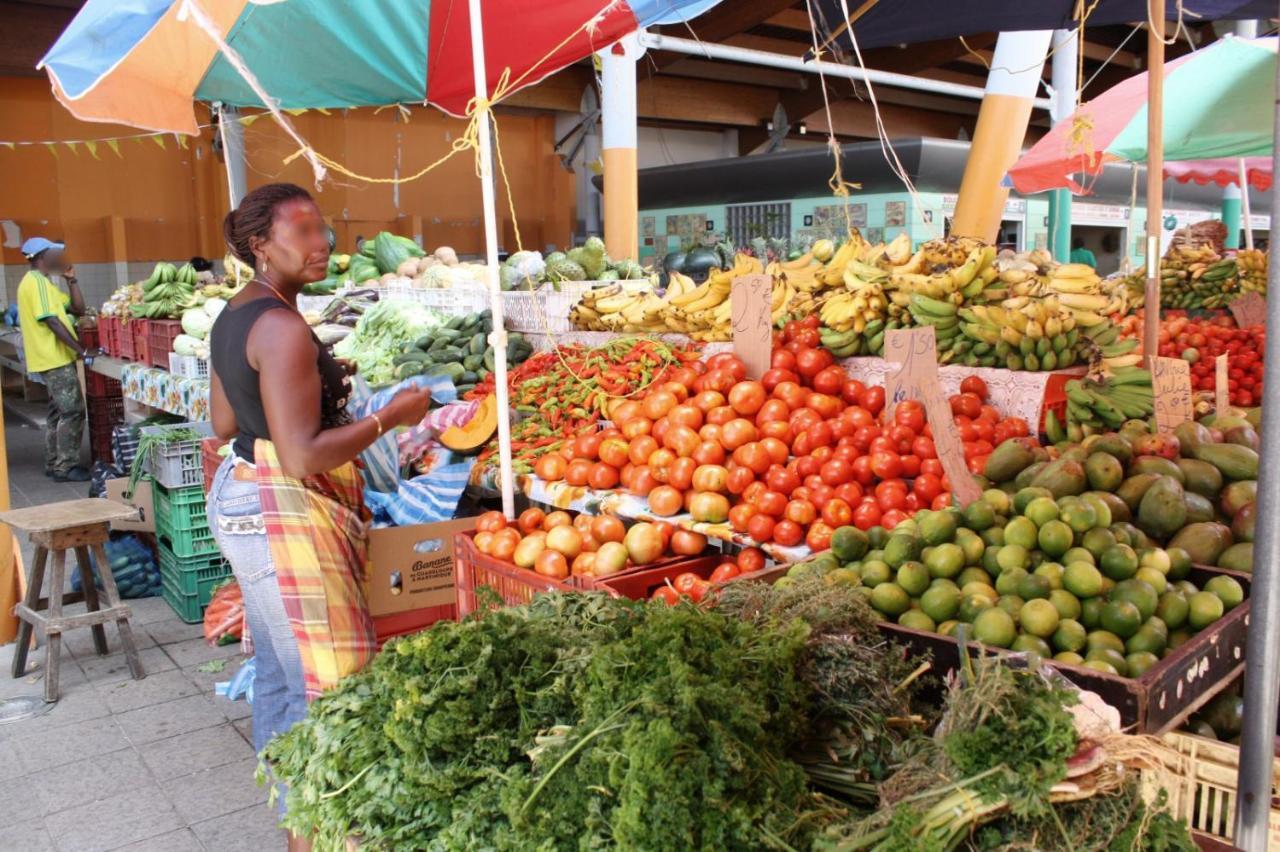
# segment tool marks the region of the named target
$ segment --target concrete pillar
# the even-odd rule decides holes
[[[1068,119],[1073,113],[1077,105],[1079,43],[1078,30],[1056,30],[1053,34],[1052,42],[1055,48],[1052,56],[1051,77],[1054,93],[1051,119],[1055,125]],[[1051,191],[1049,219],[1049,248],[1055,260],[1067,263],[1070,253],[1071,217],[1072,195],[1066,188]]]
[[[636,63],[644,51],[632,34],[598,54],[601,60],[603,156],[604,166],[604,237],[608,253],[615,258],[638,258],[638,205]]]
[[[952,228],[953,235],[975,237],[991,242],[996,239],[1009,189],[1002,185],[1008,168],[1016,162],[1021,150],[1052,34],[1050,30],[1001,33],[998,39],[960,190]]]
[[[1236,249],[1240,247],[1240,241],[1242,222],[1242,195],[1241,188],[1234,183],[1223,188],[1223,193],[1221,217],[1226,229],[1225,248]]]

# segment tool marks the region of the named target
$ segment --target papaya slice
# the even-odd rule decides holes
[[[481,401],[471,419],[463,426],[450,426],[440,435],[440,442],[452,451],[465,453],[475,451],[489,441],[497,427],[497,408],[496,395],[490,394]]]

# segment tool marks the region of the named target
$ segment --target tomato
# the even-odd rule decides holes
[[[725,449],[731,452],[746,444],[757,441],[758,435],[758,430],[752,422],[743,418],[735,418],[725,423],[722,429],[721,442]]]
[[[602,442],[599,449],[600,461],[615,468],[621,468],[630,461],[628,442],[618,437],[611,437]]]
[[[985,468],[986,462],[989,457],[988,455],[975,455],[966,459],[966,465],[971,473],[980,476]]]
[[[864,531],[881,524],[882,511],[874,500],[868,499],[858,504],[853,513],[853,525]]]
[[[651,511],[661,517],[670,517],[680,513],[683,506],[683,496],[680,491],[669,485],[660,485],[652,490],[648,496],[648,504]]]
[[[834,358],[827,349],[804,349],[797,353],[797,372],[806,380],[811,381],[821,371],[833,363]]]
[[[821,521],[818,521],[811,525],[805,537],[805,541],[808,547],[815,553],[829,548],[833,530],[829,525]]]
[[[704,412],[691,403],[683,403],[674,407],[667,415],[668,420],[674,425],[687,427],[696,432],[704,423]]]
[[[796,488],[800,487],[801,481],[798,473],[781,465],[772,465],[766,475],[764,481],[769,490],[789,496]]]
[[[576,487],[587,486],[593,463],[587,459],[581,458],[576,458],[568,464],[564,478],[565,482],[570,485]]]
[[[534,472],[539,479],[548,482],[558,481],[564,479],[567,463],[563,456],[554,453],[550,453],[540,457],[535,463]]]
[[[666,434],[672,426],[670,421],[667,417],[663,417],[655,421],[650,432],[651,436],[661,445],[665,438]]]
[[[723,369],[710,369],[702,378],[704,390],[715,391],[727,395],[739,379],[735,377],[733,373]]]
[[[750,417],[756,414],[764,405],[768,395],[762,383],[755,381],[741,381],[730,390],[728,398],[730,406],[740,415],[744,417]]]
[[[726,486],[730,494],[742,495],[755,481],[755,475],[750,469],[739,466],[735,466],[729,470]]]
[[[672,553],[683,556],[693,556],[700,555],[706,548],[707,541],[706,537],[698,533],[682,529],[678,529],[672,536],[670,546]]]
[[[692,572],[685,572],[676,576],[673,582],[674,590],[682,595],[692,596],[694,590],[698,584],[703,582],[701,578],[696,574]]]
[[[807,500],[793,499],[788,502],[784,511],[785,519],[806,527],[816,519],[817,513],[813,504]]]
[[[901,510],[895,509],[883,513],[881,525],[887,529],[892,530],[900,523],[908,518],[908,514]]]
[[[689,490],[692,486],[693,475],[698,465],[692,458],[682,457],[675,460],[671,465],[668,471],[668,484],[682,492]]]
[[[541,509],[535,508],[529,508],[520,514],[517,521],[517,525],[521,532],[527,534],[531,532],[542,528],[543,523],[545,519],[545,514]]]
[[[896,425],[908,426],[918,434],[923,428],[925,423],[925,413],[922,403],[916,400],[903,400],[894,407],[893,420]]]
[[[902,472],[900,475],[905,478],[913,478],[919,474],[922,462],[918,457],[911,454],[905,454],[899,456]]]
[[[673,425],[666,432],[661,440],[663,446],[683,458],[691,457],[702,441],[696,431],[686,425]]]
[[[707,390],[697,394],[691,401],[691,404],[699,410],[704,415],[716,408],[726,404],[726,400],[723,394],[716,391]]]
[[[907,504],[907,492],[904,485],[903,487],[883,492],[877,492],[876,497],[877,503],[880,509],[885,512],[892,510],[901,510],[905,508]]]
[[[845,402],[851,406],[858,404],[862,394],[867,387],[862,382],[856,379],[847,379],[843,384],[841,390],[841,395]]]
[[[773,398],[778,399],[786,403],[790,411],[794,411],[804,407],[809,393],[801,385],[794,381],[784,381],[775,386],[771,394]]]
[[[929,474],[922,474],[915,478],[913,484],[913,492],[923,501],[927,504],[931,504],[934,499],[943,491],[940,478]]]
[[[773,398],[766,401],[757,413],[755,421],[760,426],[768,422],[777,421],[788,422],[792,411],[785,402],[777,398]]]
[[[783,520],[776,523],[773,532],[773,539],[777,544],[790,547],[800,544],[804,539],[805,531],[801,526],[789,520]]]
[[[811,489],[811,494],[810,498],[816,509],[820,512],[827,502],[834,498],[835,490],[830,486],[820,483]]]
[[[669,391],[658,389],[649,393],[642,402],[643,414],[653,420],[666,416],[678,403],[676,396]]]
[[[691,387],[693,382],[697,379],[699,374],[692,368],[687,366],[681,366],[671,371],[669,381],[683,386],[687,389]]]
[[[659,484],[653,476],[650,469],[647,465],[643,465],[634,467],[628,488],[631,492],[642,497],[646,496]]]
[[[963,393],[971,393],[977,396],[982,400],[986,400],[988,396],[988,389],[984,380],[977,376],[968,376],[961,381],[960,390]]]
[[[843,500],[851,506],[855,505],[863,499],[865,492],[862,486],[858,482],[851,481],[842,484],[836,487],[834,497]]]
[[[937,458],[936,448],[933,439],[925,436],[917,436],[911,443],[910,452],[922,461]]]
[[[773,348],[771,355],[771,361],[770,365],[772,369],[790,370],[794,370],[796,365],[795,354],[783,348]]]
[[[952,504],[952,495],[948,492],[944,491],[935,498],[930,507],[934,511],[940,511],[949,508]]]
[[[814,392],[807,397],[806,403],[807,407],[813,409],[824,420],[828,421],[836,418],[843,409],[844,405],[840,398],[841,397]]]
[[[633,418],[638,416],[642,416],[642,407],[640,402],[635,400],[625,400],[620,402],[615,406],[611,407],[609,411],[611,420],[615,423],[621,426]]]
[[[721,523],[727,520],[730,509],[729,501],[724,495],[710,492],[699,492],[694,494],[690,504],[689,509],[694,521],[710,523]]]
[[[499,511],[488,511],[479,516],[476,523],[476,530],[479,532],[497,532],[507,527],[507,519],[503,513]]]
[[[657,442],[652,436],[644,435],[634,439],[630,444],[628,450],[628,458],[631,463],[638,466],[647,464],[650,457],[659,447]]]
[[[854,446],[860,451],[864,453],[868,451],[875,440],[880,437],[881,430],[876,425],[865,425],[857,428],[852,436]]]
[[[650,435],[653,425],[652,421],[642,415],[631,418],[622,426],[621,431],[622,437],[628,441],[632,441],[640,437]]]
[[[776,491],[766,490],[759,497],[756,504],[761,513],[766,514],[776,519],[783,517],[788,500],[786,496]]]
[[[853,480],[853,468],[851,463],[838,459],[833,459],[823,464],[820,473],[822,481],[829,486],[835,487]]]
[[[476,548],[479,552],[487,555],[491,554],[492,546],[496,533],[490,531],[476,532],[476,534],[473,540]]]
[[[822,522],[834,529],[851,524],[853,519],[853,508],[845,501],[838,498],[833,498],[824,506],[821,514]]]
[[[867,455],[863,455],[856,458],[852,463],[852,475],[854,481],[864,486],[868,486],[875,482],[876,477],[871,467],[871,458]]]
[[[900,456],[890,452],[874,452],[871,457],[870,464],[872,472],[882,480],[893,479],[902,475],[902,466]]]
[[[654,479],[661,483],[669,482],[670,468],[678,458],[670,449],[657,449],[649,458],[648,467]]]
[[[776,524],[776,520],[768,514],[761,512],[753,516],[748,523],[747,534],[758,543],[765,544],[772,540]]]
[[[708,372],[720,369],[726,370],[732,374],[737,382],[743,381],[746,376],[746,369],[744,363],[735,355],[731,353],[719,353],[707,359]]]
[[[843,392],[847,377],[843,369],[835,364],[822,369],[812,377],[810,384],[815,391],[822,394],[840,396]]]
[[[679,593],[670,585],[662,585],[655,589],[648,600],[672,606],[679,603],[680,599]]]
[[[739,503],[731,508],[729,515],[729,521],[732,528],[738,532],[746,532],[750,521],[759,511],[755,505],[747,503]]]
[[[758,477],[764,475],[773,463],[766,449],[758,442],[750,442],[733,451],[732,458],[736,464],[749,468]]]
[[[812,448],[809,452],[813,453],[817,448],[831,447],[835,439],[832,428],[828,422],[824,421],[818,421],[811,426],[807,431]]]
[[[762,375],[760,383],[766,392],[772,394],[779,385],[785,383],[798,383],[800,379],[799,375],[791,369],[784,369],[774,368],[768,370]]]
[[[883,386],[872,386],[865,389],[858,399],[858,405],[867,411],[873,416],[877,415],[883,410],[885,403],[885,394]]]
[[[953,414],[961,414],[972,418],[976,418],[980,416],[982,412],[982,400],[977,394],[969,393],[962,393],[952,397],[950,401],[951,407]]]
[[[895,424],[889,428],[887,434],[895,445],[896,452],[903,454],[910,452],[912,444],[916,437],[916,431],[908,426],[899,424]]]
[[[846,409],[842,416],[846,417],[849,421],[856,429],[865,426],[871,426],[879,429],[878,425],[873,414],[860,405],[853,405]]]
[[[697,491],[709,491],[722,493],[727,491],[729,473],[727,469],[721,465],[715,464],[705,464],[697,466],[692,476],[691,487]]]
[[[719,444],[722,430],[721,424],[707,423],[699,431],[699,436],[702,441],[707,442],[711,442]]]
[[[721,584],[740,576],[742,572],[737,565],[731,562],[727,562],[720,565],[713,571],[708,580],[712,585]]]
[[[538,574],[556,579],[562,579],[569,576],[569,567],[564,555],[547,547],[540,552],[534,562],[534,569]]]

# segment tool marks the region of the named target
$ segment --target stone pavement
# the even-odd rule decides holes
[[[214,682],[230,679],[242,660],[238,644],[214,649],[204,642],[200,625],[184,625],[160,597],[131,600],[133,632],[148,676],[140,681],[131,680],[114,625],[106,627],[111,654],[97,657],[89,629],[65,634],[59,682],[61,699],[49,712],[35,718],[0,725],[0,762],[5,778],[0,790],[0,848],[17,852],[105,852],[111,850],[170,852],[234,852],[284,849],[285,839],[266,803],[267,791],[253,781],[257,761],[250,744],[250,707],[214,695]],[[11,482],[11,501],[15,508],[84,496],[88,486],[55,484],[43,476],[41,433],[11,421],[6,433]],[[0,698],[42,694],[43,646],[31,654],[32,670],[22,679],[8,676],[13,644],[0,647]],[[30,559],[31,547],[23,541],[24,558]]]

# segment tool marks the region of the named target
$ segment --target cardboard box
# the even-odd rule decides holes
[[[366,586],[369,609],[374,618],[410,611],[456,604],[456,586],[453,559],[453,539],[456,533],[474,529],[475,517],[427,524],[370,530],[369,557]]]
[[[114,530],[127,531],[154,532],[156,528],[153,510],[153,498],[150,479],[139,479],[131,499],[125,499],[124,494],[129,481],[127,477],[122,477],[106,481],[107,499],[138,509],[140,518],[135,521],[125,520],[112,522],[111,526]]]

